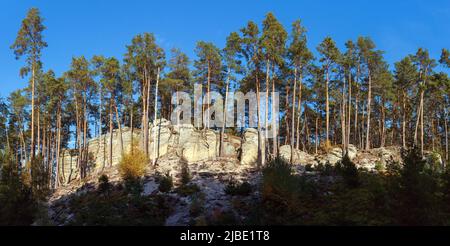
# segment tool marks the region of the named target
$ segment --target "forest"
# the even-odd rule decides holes
[[[194,57],[189,57],[179,49],[163,50],[153,33],[147,32],[132,36],[121,57],[106,57],[100,54],[90,57],[72,57],[69,70],[58,76],[41,59],[46,47],[45,33],[58,30],[48,30],[38,8],[31,8],[22,22],[10,51],[24,64],[18,75],[29,79],[29,86],[12,92],[7,98],[0,98],[0,160],[1,166],[0,199],[3,205],[0,218],[0,224],[21,224],[40,211],[33,206],[15,205],[44,201],[49,194],[62,185],[58,172],[63,149],[71,149],[78,157],[77,161],[80,171],[80,181],[88,177],[88,140],[109,133],[112,144],[112,132],[126,128],[144,133],[134,142],[149,165],[157,165],[157,161],[149,155],[149,124],[161,118],[169,119],[176,105],[172,104],[172,93],[183,91],[193,95],[194,84],[201,84],[203,94],[214,90],[226,96],[230,91],[280,93],[279,108],[279,127],[275,138],[266,139],[261,133],[263,129],[269,129],[268,103],[257,98],[258,116],[258,153],[257,166],[263,169],[265,183],[270,177],[274,183],[283,170],[275,171],[281,145],[289,145],[294,149],[313,154],[340,146],[345,153],[351,145],[361,150],[391,146],[413,151],[403,156],[404,160],[420,165],[425,152],[439,153],[446,167],[450,162],[448,133],[450,100],[450,80],[448,73],[450,66],[450,51],[443,46],[440,57],[431,57],[426,47],[418,47],[416,52],[405,57],[390,66],[384,58],[385,51],[379,49],[370,37],[362,36],[344,43],[345,49],[341,50],[331,36],[326,37],[313,51],[309,46],[307,29],[299,19],[287,27],[282,25],[272,12],[267,13],[262,23],[249,22],[228,35],[223,48],[207,41],[197,41]],[[280,209],[280,204],[313,208],[313,203],[322,201],[304,188],[297,193],[305,198],[284,203],[271,200],[270,204],[260,205],[263,211],[269,205],[291,214],[285,218],[275,221],[260,221],[255,223],[291,224],[296,222],[309,224],[307,219],[286,221],[290,216],[303,218],[303,212]],[[205,121],[201,129],[212,129],[222,136],[226,134],[242,136],[244,129],[211,126]],[[311,224],[345,224],[349,221],[326,220],[316,214],[315,220],[309,220]],[[339,170],[331,171],[342,174],[345,183],[352,172],[343,161]],[[399,186],[411,175],[417,165],[400,174]],[[409,221],[391,220],[387,222],[381,219],[374,224],[409,224]],[[6,215],[16,208],[21,216],[11,218]],[[430,219],[410,223],[442,224]],[[112,164],[113,152],[111,143],[107,161]],[[304,187],[310,187],[309,181],[295,179],[291,182],[304,182]],[[335,199],[348,199],[349,194],[343,195]],[[209,105],[203,105],[204,113],[208,110]],[[371,224],[365,220],[355,224]]]

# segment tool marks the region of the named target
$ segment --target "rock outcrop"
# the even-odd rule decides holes
[[[188,163],[193,163],[201,161],[212,160],[219,156],[220,140],[220,135],[212,130],[197,130],[190,124],[186,124],[173,126],[170,122],[164,119],[158,119],[153,124],[149,124],[149,155],[150,159],[159,158],[170,155],[185,159]],[[130,149],[132,141],[136,144],[142,145],[142,135],[140,129],[134,129],[133,138],[131,136],[131,129],[123,128],[121,136],[118,130],[113,130],[112,145],[112,163],[109,163],[110,141],[110,137],[109,133],[89,140],[88,147],[89,156],[88,173],[93,174],[101,172],[106,168],[118,165],[122,156],[122,153],[127,153]],[[63,150],[59,170],[60,176],[64,183],[68,183],[79,178],[79,169],[77,164],[78,152],[75,150]],[[240,138],[232,136],[225,135],[224,142],[224,157],[238,158],[241,143]],[[123,140],[123,152],[121,148]],[[251,141],[247,142],[248,147]],[[258,153],[254,152],[255,156]]]
[[[243,142],[241,148],[242,151],[241,156],[241,164],[244,165],[253,165],[257,162],[258,152],[258,132],[256,129],[252,128],[248,128],[244,133]]]
[[[300,150],[293,148],[292,163],[295,164],[300,165],[304,165],[311,164],[315,162],[314,156]],[[291,146],[289,145],[285,145],[280,147],[279,151],[280,155],[280,157],[289,162],[291,161]]]

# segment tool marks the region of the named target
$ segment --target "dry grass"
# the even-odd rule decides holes
[[[122,178],[125,179],[133,179],[142,177],[145,173],[147,165],[148,167],[149,160],[145,153],[139,148],[135,146],[134,146],[132,150],[129,152],[123,155],[119,165],[119,172]]]

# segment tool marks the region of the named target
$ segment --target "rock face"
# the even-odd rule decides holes
[[[294,164],[301,165],[305,165],[314,163],[315,161],[313,156],[308,154],[308,153],[302,151],[294,148],[293,150],[293,154],[292,159],[293,157],[292,163]],[[285,145],[280,147],[279,151],[280,155],[280,157],[287,161],[290,161],[291,157],[291,146],[289,145]]]
[[[370,150],[363,150],[358,152],[354,160],[353,160],[357,166],[370,170],[375,169],[377,165],[382,168],[385,168],[387,164],[394,162],[401,163],[401,156],[399,147],[383,147],[379,148],[375,148]]]
[[[250,128],[245,131],[242,145],[241,164],[244,165],[252,165],[256,163],[257,162],[258,152],[258,132],[256,129]]]
[[[338,147],[333,147],[327,154],[323,155],[318,155],[316,158],[318,164],[326,165],[327,163],[333,165],[334,165],[340,161],[343,157],[343,152],[342,148]],[[356,156],[358,152],[356,147],[352,145],[349,145],[348,150],[348,155],[351,160],[353,160]]]
[[[197,130],[190,124],[172,126],[170,122],[164,119],[158,119],[154,123],[149,125],[149,153],[150,159],[171,155],[184,159],[189,163],[215,159],[219,155],[220,135],[212,130]],[[127,153],[130,149],[132,140],[130,128],[123,128],[121,136],[118,130],[113,130],[112,153],[112,163],[109,163],[110,141],[110,137],[109,133],[90,140],[88,150],[89,154],[88,173],[91,174],[99,173],[106,168],[118,165],[122,157],[121,142],[121,137],[123,142],[123,153]],[[79,178],[79,171],[77,163],[78,153],[76,150],[63,150],[59,169],[60,177],[65,184]],[[224,157],[237,158],[240,147],[240,138],[232,136],[225,136],[224,141]],[[140,129],[134,129],[133,140],[136,144],[141,145],[142,137]]]

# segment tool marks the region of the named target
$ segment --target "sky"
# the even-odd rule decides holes
[[[126,47],[134,35],[145,32],[154,33],[158,43],[168,52],[173,47],[179,48],[189,55],[191,59],[195,59],[194,49],[197,40],[210,41],[222,48],[229,33],[238,30],[251,20],[261,24],[266,12],[273,12],[280,22],[289,30],[291,23],[299,18],[308,31],[309,48],[315,52],[318,44],[327,36],[331,36],[342,50],[346,41],[361,36],[371,36],[378,48],[385,51],[385,58],[391,65],[405,56],[414,53],[420,47],[426,47],[433,58],[438,59],[442,48],[450,48],[450,1],[446,0],[379,0],[375,1],[361,0],[324,1],[289,0],[281,1],[270,0],[184,1],[92,0],[63,1],[49,0],[1,0],[0,5],[0,97],[6,97],[14,90],[25,87],[29,78],[20,78],[19,69],[25,64],[25,60],[16,60],[10,46],[14,41],[22,21],[30,7],[38,7],[45,20],[44,24],[47,28],[43,35],[49,46],[44,49],[42,58],[44,70],[53,69],[58,76],[68,70],[72,57],[83,55],[88,58],[97,55],[114,56],[122,60]]]

